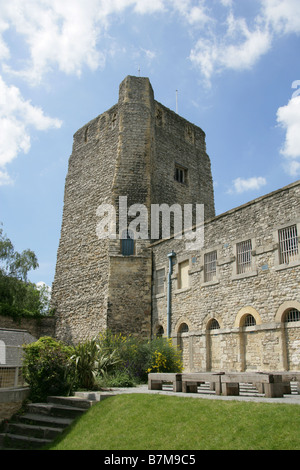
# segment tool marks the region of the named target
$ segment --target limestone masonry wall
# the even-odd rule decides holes
[[[64,341],[75,342],[94,336],[107,327],[115,331],[138,332],[143,336],[150,337],[151,329],[151,253],[147,248],[151,235],[151,204],[182,204],[189,203],[207,204],[207,216],[214,216],[213,186],[209,158],[206,153],[204,132],[155,101],[152,88],[148,79],[128,76],[120,85],[118,103],[75,133],[66,181],[61,236],[57,256],[56,272],[52,292],[52,305],[56,310],[57,325],[55,334]],[[143,204],[147,210],[148,239],[135,241],[134,254],[128,259],[122,255],[122,244],[119,238],[119,199],[126,196],[128,208],[135,204]],[[105,240],[97,238],[97,208],[104,203],[115,206],[117,240]],[[175,177],[178,164],[184,173],[184,181],[176,181]],[[128,217],[128,226],[135,217]]]
[[[56,337],[72,344],[93,337],[105,329],[149,338],[163,331],[167,335],[168,253],[174,251],[170,304],[171,336],[181,349],[186,370],[247,371],[300,370],[300,313],[299,277],[300,263],[298,241],[300,230],[300,181],[215,217],[213,186],[210,161],[206,152],[205,135],[202,130],[156,101],[149,79],[127,76],[120,85],[118,103],[76,132],[66,180],[61,235],[57,256],[56,272],[52,292],[52,307],[56,308]],[[184,241],[172,237],[159,241],[151,232],[151,208],[153,204],[179,205],[192,204],[195,213],[195,204],[203,204],[205,209],[204,246],[190,252]],[[116,237],[103,239],[96,231],[100,218],[97,208],[104,203],[113,205],[116,215]],[[121,240],[119,197],[127,197],[127,224],[137,235],[134,242]],[[294,253],[287,263],[280,258],[279,230],[293,226],[292,240],[286,242],[286,248]],[[142,220],[142,211],[133,204],[143,205],[147,216]],[[295,316],[291,322],[285,321],[290,310]],[[147,237],[141,236],[141,226],[147,229]]]
[[[192,370],[257,370],[261,371],[282,370],[300,370],[300,322],[284,323],[284,313],[290,309],[300,309],[299,286],[300,258],[289,264],[280,264],[278,256],[278,230],[295,224],[300,229],[300,182],[289,186],[208,221],[205,225],[204,233],[205,245],[199,252],[186,251],[184,240],[172,240],[157,243],[152,246],[154,271],[164,268],[167,276],[168,268],[167,254],[173,249],[176,254],[172,284],[172,335],[177,342],[182,342],[186,368]],[[165,278],[164,292],[153,296],[153,309],[152,326],[154,333],[161,325],[166,332],[167,325],[166,306],[167,279]],[[252,241],[252,258],[250,270],[243,274],[236,274],[236,244],[249,239]],[[215,278],[209,282],[205,282],[204,273],[204,254],[217,251],[217,265]],[[178,289],[179,263],[185,260],[189,260],[189,275],[188,286],[182,289]],[[256,319],[256,326],[244,327],[243,321],[248,313]],[[218,320],[220,329],[208,329],[212,319]],[[180,333],[181,324],[188,325],[188,332]]]

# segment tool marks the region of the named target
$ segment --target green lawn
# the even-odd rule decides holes
[[[127,394],[112,397],[94,405],[90,410],[77,420],[73,424],[49,449],[54,450],[247,450],[300,450],[300,406],[294,405],[260,403],[187,398],[161,395]]]

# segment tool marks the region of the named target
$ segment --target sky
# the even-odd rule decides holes
[[[203,129],[206,134],[207,152],[211,159],[217,215],[298,180],[300,173],[300,0],[25,0],[0,0],[0,222],[5,233],[19,252],[29,248],[36,253],[40,267],[28,275],[32,282],[44,282],[51,287],[53,281],[61,227],[65,181],[74,132],[118,102],[119,85],[127,75],[149,77],[157,101],[176,112],[176,89],[178,100],[178,114]]]

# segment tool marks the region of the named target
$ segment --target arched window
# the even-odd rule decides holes
[[[189,331],[189,328],[187,324],[186,323],[182,323],[180,327],[179,328],[178,332],[179,334],[186,333]]]
[[[254,315],[249,314],[245,316],[244,321],[244,322],[243,326],[245,327],[254,326],[256,325],[256,321],[254,317],[252,316]]]
[[[164,334],[164,330],[163,326],[159,325],[157,329],[156,336],[158,338],[163,337]]]
[[[121,252],[123,256],[130,256],[134,254],[134,236],[133,232],[129,230],[125,230],[122,234],[121,247]]]
[[[213,330],[220,329],[220,326],[217,320],[213,318],[209,321],[207,329],[209,330]]]
[[[284,319],[285,323],[296,322],[296,321],[300,321],[300,314],[299,310],[295,309],[289,309],[285,314]]]

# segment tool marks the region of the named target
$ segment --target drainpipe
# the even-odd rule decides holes
[[[172,266],[172,258],[176,256],[175,252],[172,249],[172,252],[167,255],[169,259],[169,266],[168,279],[167,298],[167,335],[169,339],[171,336],[171,286]]]

